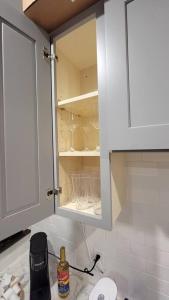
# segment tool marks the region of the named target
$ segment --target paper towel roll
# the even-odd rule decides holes
[[[89,300],[116,300],[117,296],[117,287],[114,281],[109,278],[105,277],[105,278],[100,279],[95,286],[89,296]]]

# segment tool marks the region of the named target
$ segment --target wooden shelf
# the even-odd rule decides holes
[[[96,214],[95,211],[94,206],[91,205],[90,207],[82,210],[77,209],[76,207],[76,203],[72,202],[70,202],[60,207],[67,209],[72,210],[79,213],[88,214],[93,216],[100,217],[100,214]]]
[[[66,99],[62,101],[60,101],[58,102],[58,106],[63,106],[67,104],[70,104],[75,102],[79,102],[79,101],[91,99],[91,98],[99,96],[98,95],[98,91],[95,91],[88,93],[77,96],[72,98]]]
[[[100,156],[100,152],[98,151],[67,151],[63,152],[59,152],[59,156],[62,157],[98,157]]]
[[[75,114],[77,114],[84,117],[88,117],[93,116],[98,114],[98,91],[95,91],[85,94],[72,98],[61,101],[58,102],[58,108],[62,108]]]

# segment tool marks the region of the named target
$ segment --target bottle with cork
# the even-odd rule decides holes
[[[70,290],[69,281],[69,264],[66,260],[65,247],[61,247],[60,250],[60,261],[57,268],[57,272],[58,286],[58,295],[62,298],[66,298],[69,294]]]

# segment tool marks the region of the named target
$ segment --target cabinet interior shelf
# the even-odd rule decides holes
[[[58,101],[58,108],[61,108],[83,117],[88,117],[92,116],[97,115],[98,111],[98,91],[94,91],[89,93],[88,93],[64,100],[60,101]]]
[[[100,216],[100,214],[97,215],[94,210],[94,207],[91,206],[91,207],[81,210],[76,209],[76,204],[72,202],[70,202],[62,206],[62,208],[68,209],[73,211],[77,213],[77,212],[83,214],[88,214],[99,218]]]
[[[98,157],[100,156],[100,152],[98,151],[66,151],[62,152],[59,152],[59,156],[62,157]]]

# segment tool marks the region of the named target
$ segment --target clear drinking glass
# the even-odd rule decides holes
[[[77,174],[73,174],[71,175],[72,183],[72,202],[76,204],[76,209],[81,210],[87,209],[89,206],[88,202],[89,192],[89,177],[82,175],[84,174],[78,173]]]
[[[101,202],[100,187],[100,178],[98,175],[96,178],[95,176],[94,183],[94,197],[95,201],[94,208],[94,213],[97,215],[101,215]]]
[[[68,129],[70,133],[71,138],[70,141],[70,151],[75,151],[74,144],[74,132],[77,127],[79,124],[79,116],[72,113],[73,112],[68,112],[68,116],[67,121]]]
[[[80,210],[83,210],[89,208],[89,202],[90,192],[89,185],[90,179],[89,177],[82,174],[81,173],[80,182],[80,197],[77,198],[76,203],[76,208]]]
[[[95,208],[97,208],[100,201],[100,179],[97,173],[93,173],[81,172],[83,173],[79,173],[71,174],[72,188],[72,203],[75,203],[76,209],[81,210],[89,209],[93,209],[95,214]]]
[[[69,143],[70,145],[69,140],[69,133],[67,129],[61,129],[59,132],[59,151],[64,152],[64,151],[68,151],[69,149]]]
[[[99,140],[99,122],[98,117],[93,117],[90,122],[93,127],[94,127],[96,135],[96,144],[97,142],[96,147],[96,151],[100,151]]]
[[[79,196],[79,192],[80,178],[80,173],[75,173],[71,174],[72,192],[71,202],[75,204],[76,205],[77,200]]]
[[[96,215],[101,215],[101,201],[99,201],[96,205],[95,203],[94,212]]]
[[[84,139],[85,149],[83,149],[87,151],[90,150],[95,150],[96,147],[95,142],[95,129],[89,120],[89,119],[85,118],[83,123]]]
[[[61,109],[58,110],[58,115],[57,113],[58,121],[58,150],[62,152],[64,151],[68,151],[69,149],[69,133],[67,129],[67,125],[66,121],[67,117],[67,113],[66,110],[61,108]],[[56,126],[56,130],[57,132],[57,128]]]

